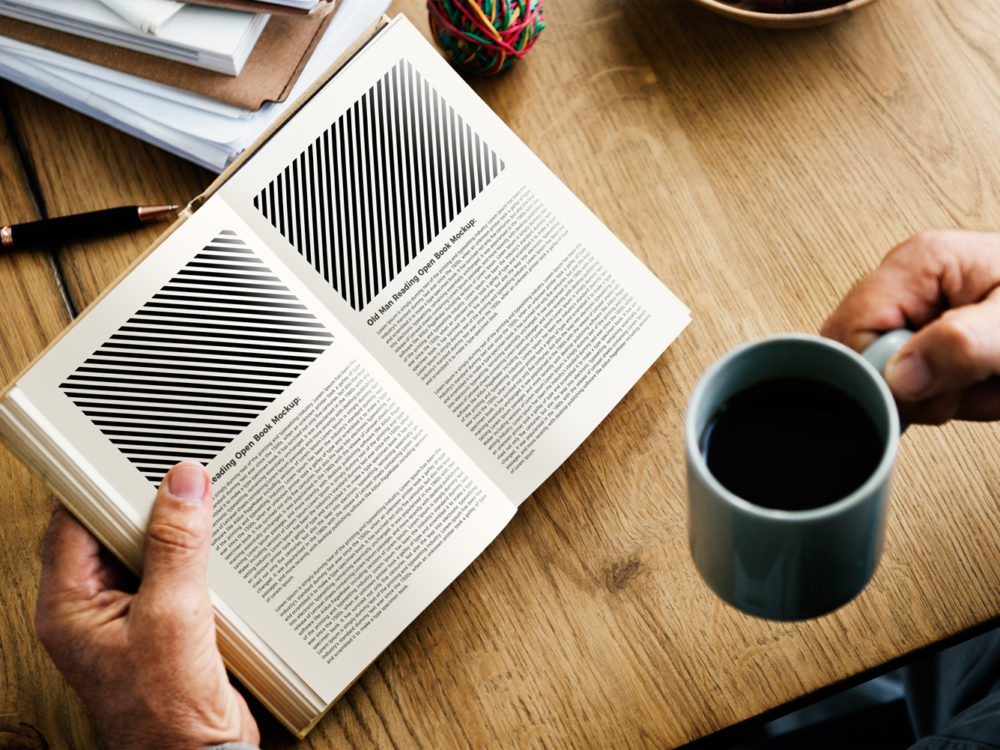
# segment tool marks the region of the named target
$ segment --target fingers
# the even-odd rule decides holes
[[[210,550],[212,515],[211,510],[211,484],[207,473],[201,465],[191,460],[176,465],[169,471],[161,484],[154,502],[147,531],[142,580],[138,593],[139,597],[159,599],[166,609],[170,609],[172,604],[201,607],[208,602],[207,565]]]
[[[100,564],[100,544],[61,504],[56,503],[44,541],[39,589],[39,601],[49,602],[58,599],[62,601],[67,597],[74,599],[88,599],[95,593],[96,585],[94,575]]]
[[[921,310],[933,308],[936,289],[921,278],[915,283],[912,277],[916,274],[903,265],[890,263],[888,258],[869,276],[855,286],[823,324],[820,335],[840,341],[856,351],[862,351],[870,345],[880,333],[910,326]]]
[[[825,322],[821,330],[822,335],[838,340],[859,352],[871,344],[879,333],[898,328],[918,325],[931,319],[940,309],[940,287],[938,282],[943,266],[942,260],[934,248],[944,243],[925,234],[911,238],[892,250],[877,269],[850,292]]]
[[[75,660],[66,654],[75,650],[81,635],[116,619],[128,608],[128,595],[113,589],[110,583],[112,569],[104,558],[102,549],[95,538],[58,503],[54,509],[44,542],[42,565],[34,622],[36,634],[62,670]]]
[[[885,371],[886,380],[897,399],[902,402],[916,402],[961,391],[1000,373],[1000,288],[981,302],[951,309],[921,329],[890,359]],[[956,398],[955,409],[960,404]]]
[[[176,465],[163,480],[154,502],[147,531],[143,579],[135,596],[105,588],[82,606],[67,610],[65,593],[93,587],[94,577],[82,573],[101,564],[99,544],[64,511],[56,510],[46,539],[42,592],[36,618],[39,635],[56,664],[83,699],[109,747],[155,744],[159,747],[193,747],[239,739],[256,742],[260,735],[245,703],[230,685],[218,649],[206,576],[212,523],[211,488],[207,472],[194,461]]]
[[[959,231],[920,232],[892,250],[877,269],[850,292],[822,326],[821,333],[861,352],[881,333],[902,327],[918,330],[914,336],[889,362],[884,374],[906,420],[911,422],[938,423],[953,419],[1000,419],[1000,385],[995,379],[1000,369],[1000,234]]]
[[[946,309],[977,303],[1000,283],[1000,235],[961,231],[929,231],[915,235],[892,250],[877,269],[850,292],[822,326],[821,333],[825,336],[838,340],[859,351],[869,345],[879,333],[902,327],[918,328],[932,321]]]

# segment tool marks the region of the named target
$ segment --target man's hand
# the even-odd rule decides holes
[[[921,232],[892,250],[877,269],[853,289],[823,325],[821,333],[860,351],[880,333],[904,326],[918,331],[887,364],[885,376],[906,421],[936,424],[952,419],[991,420],[1000,418],[1000,292],[1000,234],[957,231]]]
[[[35,624],[39,638],[71,686],[80,694],[108,748],[197,748],[229,741],[260,742],[257,726],[245,702],[230,683],[216,645],[214,621],[206,578],[211,532],[211,485],[204,467],[191,461],[176,465],[163,480],[156,497],[147,534],[142,582],[134,595],[121,589],[123,571],[106,558],[96,539],[60,506],[55,509],[46,537]]]

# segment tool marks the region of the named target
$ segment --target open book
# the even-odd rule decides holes
[[[293,731],[302,736],[394,638],[495,538],[526,498],[571,454],[689,322],[689,312],[478,98],[405,18],[398,17],[381,29],[262,143],[229,170],[138,263],[13,384],[0,401],[0,431],[17,453],[40,472],[72,511],[126,564],[139,569],[143,532],[157,484],[172,463],[193,457],[208,467],[216,496],[210,578],[222,652],[230,669]]]

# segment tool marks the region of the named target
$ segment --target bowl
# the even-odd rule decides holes
[[[747,0],[736,2],[725,2],[721,0],[693,0],[698,4],[714,12],[737,21],[756,26],[768,28],[789,29],[818,26],[847,18],[856,11],[875,0],[852,0],[817,9],[793,12],[767,12],[750,8],[758,4]]]

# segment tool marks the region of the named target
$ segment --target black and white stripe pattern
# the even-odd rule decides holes
[[[194,459],[206,465],[332,343],[333,337],[235,233],[226,229],[199,253],[59,386],[145,477],[157,484],[167,469],[179,460]]]
[[[253,198],[255,206],[356,311],[362,309],[505,168],[502,160],[405,59],[400,61],[345,113]]]

